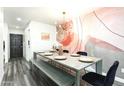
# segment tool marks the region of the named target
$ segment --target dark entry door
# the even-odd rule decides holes
[[[23,36],[22,35],[14,34],[10,34],[10,58],[14,58],[23,57]]]

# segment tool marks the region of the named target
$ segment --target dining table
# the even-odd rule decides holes
[[[77,54],[62,53],[64,54],[62,55],[58,55],[58,53],[56,52],[50,52],[49,50],[47,51],[41,51],[43,52],[37,51],[39,52],[34,52],[34,59],[37,59],[37,55],[43,57],[43,58],[55,63],[62,65],[71,69],[75,71],[76,72],[75,81],[75,85],[78,86],[80,85],[81,75],[81,71],[86,70],[84,69],[93,65],[95,65],[95,67],[96,73],[101,74],[102,74],[102,59],[97,57],[89,56],[82,56],[84,55],[75,56],[73,56]],[[57,58],[58,56],[58,60]]]

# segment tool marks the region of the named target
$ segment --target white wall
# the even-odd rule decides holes
[[[3,39],[5,42],[5,49],[4,53],[5,57],[5,63],[7,63],[9,59],[10,55],[9,54],[9,35],[8,26],[5,22],[4,24],[4,30],[3,35]]]
[[[4,29],[3,18],[3,11],[1,7],[0,10],[0,82],[1,82],[3,75],[4,72],[3,65],[4,67],[3,62],[3,33]]]
[[[12,34],[22,34],[23,36],[24,32],[25,31],[17,29],[13,29],[9,28],[9,33]]]
[[[26,52],[24,56],[28,62],[30,58],[30,45],[28,45],[28,41],[30,41],[30,28],[28,26],[25,30],[25,36],[24,34],[25,38],[25,43],[24,48]]]
[[[29,59],[27,58],[28,56],[29,55],[31,59],[33,56],[33,52],[35,51],[39,51],[51,49],[53,44],[56,43],[56,27],[52,25],[42,23],[34,21],[32,21],[27,28],[31,30],[28,32],[24,32],[27,33],[25,38],[28,39],[30,39],[30,49],[29,48],[29,47],[26,48],[26,52],[27,56],[26,54],[26,59]],[[41,40],[41,33],[43,32],[48,32],[50,35],[50,40],[46,41],[48,40]],[[26,42],[26,46],[28,46],[28,44],[27,39]],[[29,53],[28,55],[29,51],[28,50],[30,50],[30,55]],[[26,29],[25,31],[27,31]]]

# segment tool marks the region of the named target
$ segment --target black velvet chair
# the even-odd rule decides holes
[[[76,53],[84,56],[87,56],[87,52],[79,51]]]
[[[69,53],[69,51],[67,50],[63,50],[64,53]]]
[[[92,85],[97,86],[112,86],[114,82],[116,71],[118,67],[119,63],[118,61],[115,61],[113,65],[112,65],[107,73],[107,75],[105,76],[92,72],[90,72],[86,74],[83,76],[82,75],[82,80],[86,81],[87,82]]]
[[[56,51],[59,51],[59,49],[56,49]]]

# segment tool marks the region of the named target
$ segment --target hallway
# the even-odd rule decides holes
[[[5,67],[5,71],[1,85],[4,86],[47,86],[52,85],[51,81],[45,76],[42,74],[42,76],[38,75],[40,74],[33,71],[31,72],[29,64],[26,60],[22,58],[17,58],[19,59],[13,58],[15,59],[11,59]]]

